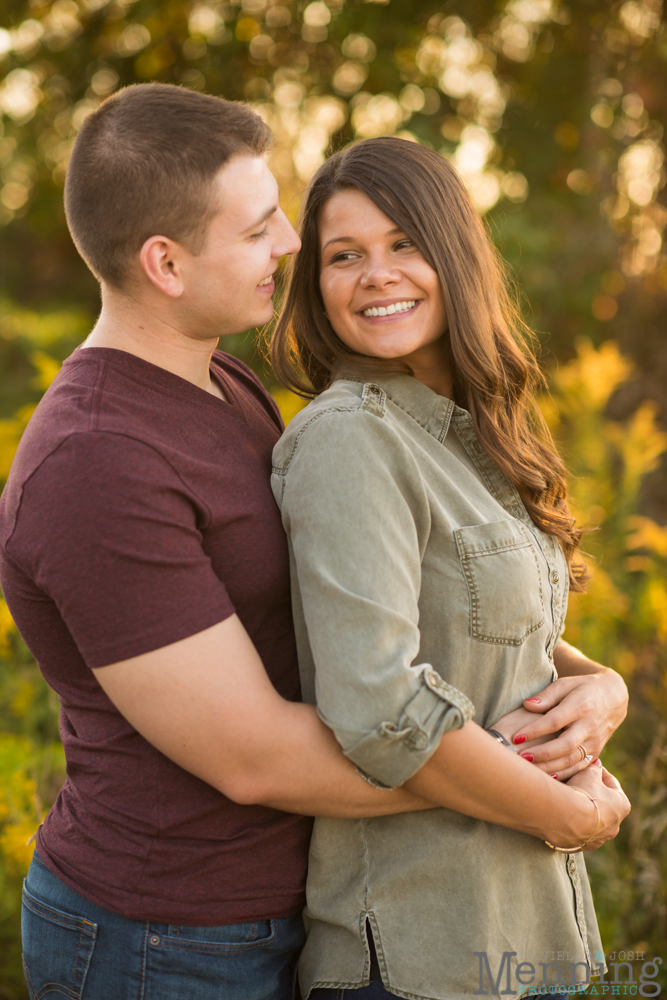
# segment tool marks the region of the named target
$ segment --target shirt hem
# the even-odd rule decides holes
[[[224,908],[212,910],[214,903],[210,900],[201,900],[191,909],[179,909],[173,901],[147,900],[132,904],[120,905],[117,901],[95,891],[90,880],[84,877],[78,880],[64,873],[46,848],[38,834],[36,848],[43,863],[51,873],[69,888],[97,906],[123,917],[124,919],[189,926],[212,927],[263,920],[279,919],[299,914],[305,908],[305,892],[290,895],[290,902],[279,906],[275,905],[274,899],[257,901],[233,901],[237,906],[229,904]],[[201,919],[202,910],[207,913],[206,919]],[[215,901],[219,907],[219,899]]]

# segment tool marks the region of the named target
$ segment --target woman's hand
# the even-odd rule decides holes
[[[583,849],[587,851],[594,850],[618,834],[620,824],[630,811],[631,806],[617,779],[596,760],[595,764],[582,770],[567,782],[567,787],[583,789],[596,799],[600,815],[599,825],[596,833]],[[598,824],[598,818],[594,804],[590,802],[590,825],[582,830],[583,835],[579,841],[575,839],[572,844],[557,844],[556,846],[575,846],[586,841]]]
[[[535,723],[535,713],[521,706],[519,708],[507,713],[490,727],[502,735],[514,747],[513,739],[516,734],[521,734]],[[557,733],[551,733],[523,741],[520,746],[516,746],[517,752],[523,757],[530,762],[534,761],[533,747],[556,739]]]
[[[554,683],[523,702],[523,708],[509,713],[493,725],[523,755],[541,769],[565,781],[589,765],[579,748],[583,747],[589,757],[597,758],[608,740],[624,719],[627,711],[628,694],[626,686],[619,674],[588,659],[567,643],[559,643],[553,658],[560,676]]]

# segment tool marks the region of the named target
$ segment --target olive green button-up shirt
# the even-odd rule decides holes
[[[444,733],[472,718],[485,728],[556,678],[552,654],[563,627],[568,587],[567,567],[559,544],[533,524],[515,488],[480,447],[469,413],[407,375],[389,375],[369,384],[343,377],[296,416],[275,448],[272,483],[291,549],[294,612],[304,699],[314,704],[348,757],[369,780],[384,787],[400,786],[430,758]],[[355,820],[317,818],[311,845],[306,916],[310,934],[299,967],[304,999],[314,987],[360,987],[369,981],[370,962],[366,931],[371,926],[385,987],[400,997],[446,1000],[497,989],[508,995],[544,991],[544,983],[580,983],[601,949],[583,857],[554,853],[538,839],[444,809],[428,812]]]

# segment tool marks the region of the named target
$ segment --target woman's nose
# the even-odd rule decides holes
[[[363,288],[383,287],[394,284],[400,280],[400,275],[396,269],[389,261],[376,260],[374,261],[369,261],[361,277],[361,284]]]

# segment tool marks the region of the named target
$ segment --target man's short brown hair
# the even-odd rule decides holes
[[[71,234],[79,252],[97,278],[120,289],[126,282],[130,261],[149,237],[160,234],[188,246],[195,253],[201,249],[212,213],[210,184],[220,168],[236,154],[262,155],[271,143],[271,132],[263,120],[246,105],[170,85],[140,84],[121,89],[84,120],[71,155],[65,186],[65,209]]]

